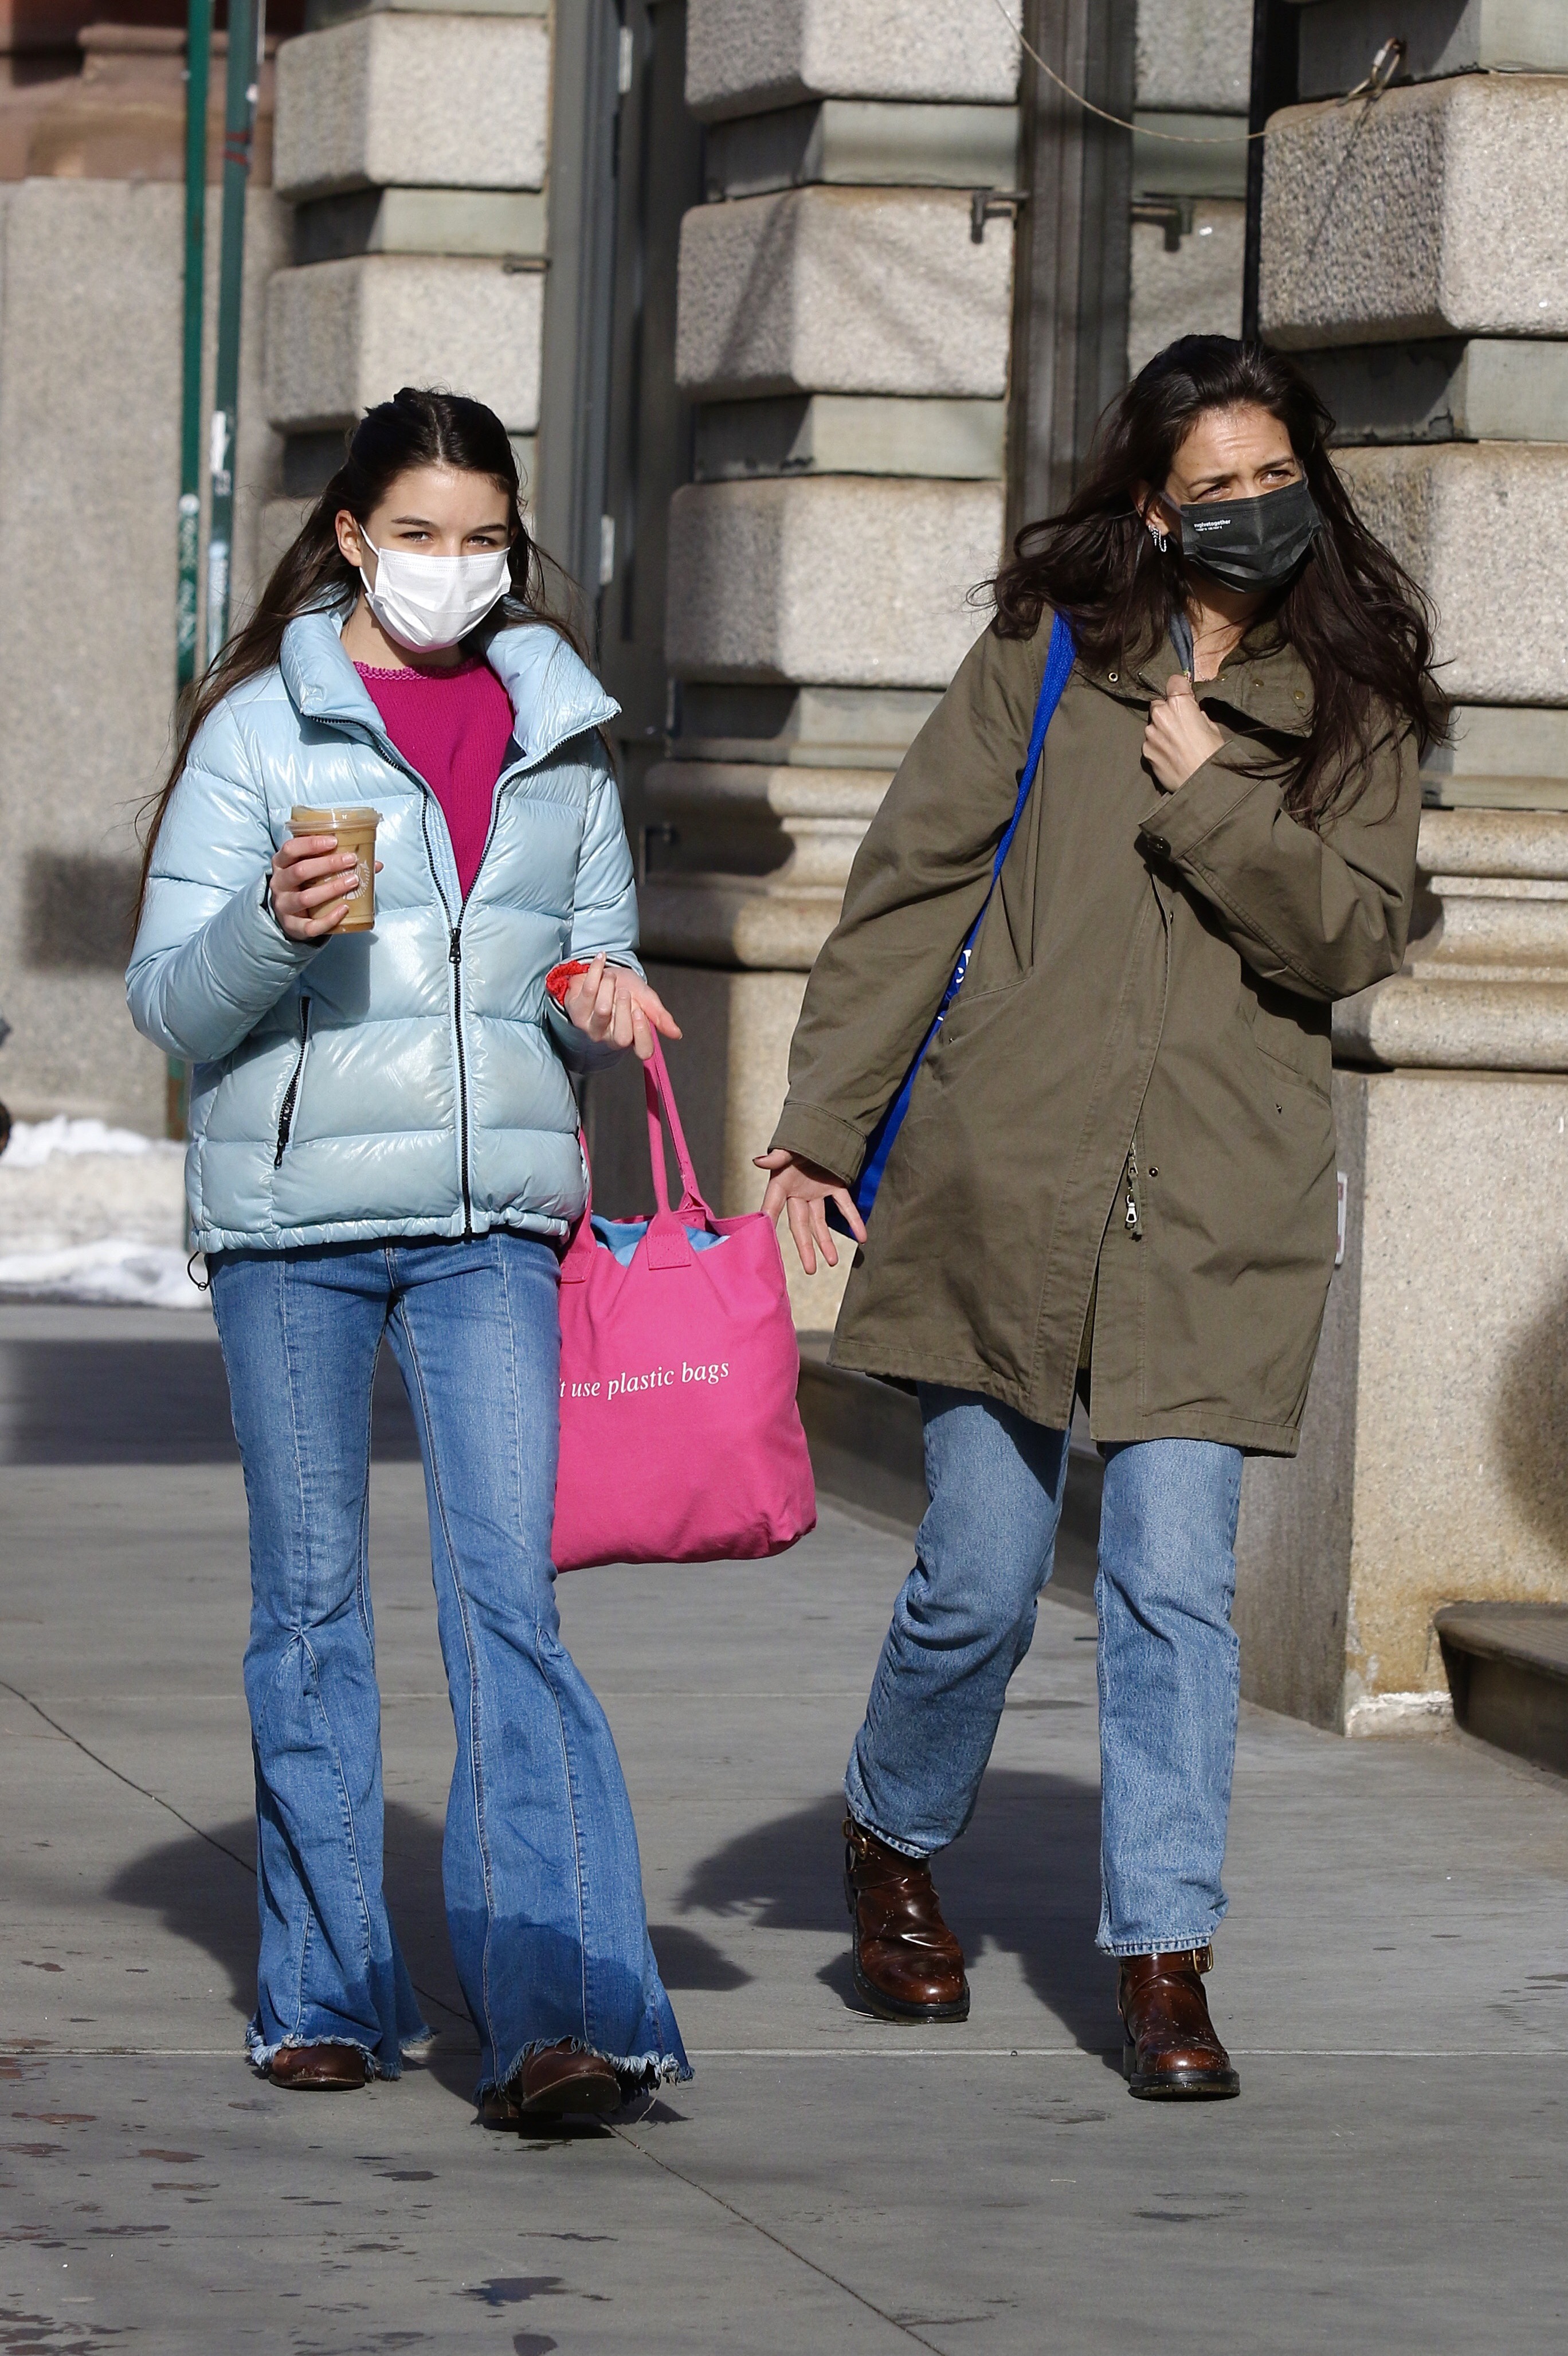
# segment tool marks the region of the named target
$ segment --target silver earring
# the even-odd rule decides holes
[[[1157,527],[1152,534],[1157,552],[1163,555],[1168,549],[1168,536],[1163,529]]]

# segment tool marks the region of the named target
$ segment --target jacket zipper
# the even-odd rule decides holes
[[[1125,1224],[1127,1233],[1136,1238],[1142,1236],[1141,1223],[1137,1199],[1138,1167],[1136,1137],[1129,1149],[1125,1164]]]
[[[447,908],[447,962],[452,968],[452,1026],[457,1033],[457,1166],[464,1194],[464,1242],[474,1243],[474,1192],[468,1180],[468,1059],[464,1052],[464,921],[495,837],[495,828],[501,810],[501,781],[497,776],[494,800],[490,805],[490,825],[467,897],[457,913],[457,924],[450,924],[450,912]],[[448,901],[435,869],[435,854],[431,849],[431,790],[422,776],[419,783],[425,798],[419,805],[419,833],[424,841],[424,853],[431,865],[431,881],[444,910]]]
[[[460,1133],[459,1137],[461,1189],[464,1213],[464,1239],[473,1239],[472,1207],[469,1168],[469,1117],[467,1075],[463,1036],[461,920],[451,929],[449,953],[453,979],[453,1010],[457,1044]]]
[[[311,1001],[307,996],[301,996],[301,1032],[298,1055],[283,1100],[278,1122],[273,1167],[280,1167],[290,1139],[307,1044]]]

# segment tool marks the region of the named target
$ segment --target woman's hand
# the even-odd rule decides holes
[[[339,851],[335,836],[291,838],[275,851],[272,864],[270,892],[272,907],[283,934],[293,941],[317,941],[331,934],[341,922],[347,905],[357,890],[357,861],[353,851]],[[383,862],[376,862],[378,873]]]
[[[827,1266],[837,1267],[838,1256],[826,1216],[826,1203],[834,1201],[857,1240],[864,1243],[866,1229],[848,1187],[826,1171],[782,1148],[754,1158],[754,1165],[771,1173],[763,1205],[763,1214],[776,1223],[781,1211],[787,1211],[789,1226],[804,1272],[809,1277],[816,1272],[816,1252],[819,1248]]]
[[[565,994],[564,1010],[572,1023],[596,1044],[610,1040],[618,1047],[633,1046],[640,1059],[646,1062],[653,1055],[656,1032],[673,1041],[683,1036],[678,1026],[651,985],[626,968],[610,965],[602,952],[585,972],[573,978]]]
[[[1153,701],[1144,740],[1144,757],[1161,788],[1175,792],[1226,744],[1225,736],[1207,717],[1196,699],[1191,680],[1179,672],[1168,679],[1165,698]]]

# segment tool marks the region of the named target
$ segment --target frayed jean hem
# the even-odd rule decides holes
[[[375,2047],[361,2040],[335,2036],[330,2039],[293,2034],[268,2043],[255,2020],[248,2023],[245,2034],[247,2060],[259,2073],[264,2073],[278,2051],[325,2043],[350,2046],[365,2055],[372,2076],[393,2080],[400,2076],[403,2057],[420,2052],[432,2042],[436,2032],[423,2026],[402,2039],[398,2058],[393,2063],[381,2059]]]
[[[1118,1960],[1128,1960],[1161,1954],[1179,1954],[1201,1953],[1211,1945],[1218,1922],[1194,1933],[1182,1933],[1115,1940],[1100,1937],[1095,1942],[1101,1951]]]
[[[849,1795],[848,1779],[845,1785],[847,1812],[859,1829],[868,1834],[886,1847],[916,1862],[926,1863],[936,1851],[912,1845],[891,1836],[869,1820],[862,1806],[857,1806]]]
[[[504,2073],[480,2082],[475,2099],[481,2102],[490,2093],[507,2088],[537,2054],[559,2049],[564,2042],[571,2052],[591,2053],[606,2062],[622,2083],[625,2094],[656,2091],[659,2086],[688,2082],[695,2075],[690,2064],[682,2056],[650,2052],[632,2057],[605,2054],[581,2039],[563,2040],[539,2038],[528,2040]]]

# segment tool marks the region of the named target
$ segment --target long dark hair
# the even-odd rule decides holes
[[[478,474],[493,481],[507,500],[511,593],[480,627],[485,631],[526,619],[543,621],[582,655],[585,648],[570,623],[546,605],[545,561],[520,519],[518,467],[507,431],[493,411],[478,401],[445,391],[406,388],[368,412],[347,439],[345,459],[324,488],[298,534],[275,568],[250,619],[229,640],[182,712],[176,746],[165,781],[144,809],[144,841],[140,890],[144,899],[158,832],[197,732],[228,694],[278,663],[286,625],[305,613],[349,608],[360,592],[360,578],[338,548],[335,519],[346,509],[363,527],[400,475],[412,468],[434,465]]]
[[[1325,524],[1308,557],[1273,608],[1273,616],[1312,675],[1313,723],[1303,749],[1280,766],[1286,809],[1314,828],[1351,805],[1366,787],[1371,753],[1389,730],[1413,734],[1420,753],[1446,732],[1446,711],[1431,678],[1433,611],[1423,593],[1360,521],[1327,453],[1334,421],[1292,362],[1262,346],[1216,335],[1180,338],[1152,359],[1101,420],[1083,484],[1062,514],[1025,526],[992,584],[998,632],[1005,637],[1031,637],[1047,605],[1070,621],[1080,650],[1094,662],[1144,660],[1165,640],[1172,614],[1185,609],[1188,578],[1178,537],[1159,554],[1138,509],[1139,488],[1163,492],[1176,453],[1201,414],[1241,405],[1260,406],[1285,427]]]

